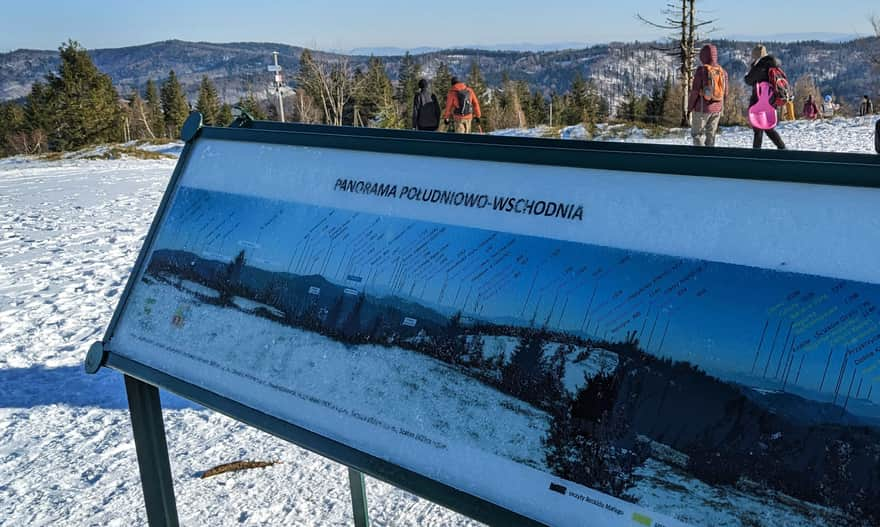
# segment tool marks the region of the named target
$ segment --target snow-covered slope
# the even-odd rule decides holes
[[[0,525],[144,525],[146,520],[121,375],[106,370],[91,378],[83,373],[81,363],[89,343],[99,339],[118,299],[175,162],[171,160],[87,160],[74,158],[56,161],[16,158],[0,160]],[[168,440],[182,525],[351,525],[345,468],[163,392]],[[375,526],[464,526],[477,524],[443,508],[372,480],[368,480],[370,512]],[[782,134],[792,146],[816,150],[869,151],[870,118],[782,125]],[[201,479],[197,475],[215,465],[241,459],[283,461],[272,467]],[[743,146],[751,140],[749,130],[725,130],[720,144]],[[582,373],[594,374],[615,359],[609,354],[602,363],[586,361]],[[647,487],[633,491],[650,506],[655,491]],[[506,354],[508,344],[498,341],[492,348]],[[655,141],[687,143],[684,136]],[[699,488],[698,482],[684,482],[681,487]]]
[[[803,120],[781,123],[777,129],[789,149],[817,151],[859,153],[874,153],[874,124],[878,116],[855,118],[836,118],[828,120],[808,121]],[[603,141],[651,143],[657,144],[692,145],[690,130],[674,129],[663,135],[652,135],[641,129],[625,125],[613,125],[599,124],[595,139]],[[563,128],[557,131],[545,126],[526,129],[509,129],[493,132],[498,135],[528,137],[560,137],[564,139],[585,139],[587,135],[582,124]],[[743,127],[720,128],[716,143],[720,147],[751,148],[754,134],[751,129]],[[770,140],[764,137],[763,148],[775,148]]]

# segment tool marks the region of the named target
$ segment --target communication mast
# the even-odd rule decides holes
[[[269,65],[267,70],[274,73],[274,84],[278,99],[279,116],[281,122],[285,122],[285,119],[281,89],[283,82],[282,69],[278,62],[278,58],[279,52],[273,52],[274,65]]]

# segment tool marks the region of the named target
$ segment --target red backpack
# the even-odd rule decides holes
[[[773,96],[771,99],[772,104],[778,108],[785,106],[789,102],[794,100],[794,95],[791,87],[783,70],[777,67],[772,67],[768,69],[769,82],[773,90]]]

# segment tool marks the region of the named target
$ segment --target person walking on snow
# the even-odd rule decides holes
[[[822,117],[829,119],[834,117],[835,110],[838,108],[838,105],[833,102],[833,98],[831,94],[824,96],[824,101],[821,108],[822,113]]]
[[[471,133],[472,122],[480,123],[481,112],[479,102],[472,88],[468,87],[465,83],[460,81],[457,77],[453,77],[451,83],[452,84],[447,94],[446,105],[444,113],[444,124],[449,125],[451,116],[455,121],[455,133]]]
[[[713,147],[723,108],[723,102],[728,93],[728,76],[726,71],[719,65],[717,47],[711,44],[707,44],[700,50],[700,58],[702,65],[696,69],[689,97],[689,104],[688,109],[693,113],[692,120],[692,135],[694,145]]]
[[[812,95],[809,95],[804,105],[803,109],[802,114],[806,119],[810,120],[814,120],[818,118],[819,113],[819,109],[814,100]]]
[[[439,128],[440,124],[441,109],[437,98],[433,93],[430,81],[424,79],[420,79],[418,85],[420,90],[415,95],[413,104],[412,127],[414,129],[425,131],[435,131]]]
[[[859,116],[873,115],[873,104],[868,95],[864,95],[863,99],[861,102],[859,109]]]
[[[769,72],[770,68],[781,68],[781,62],[773,56],[768,54],[765,46],[759,44],[752,51],[752,65],[744,80],[746,84],[752,87],[752,93],[749,106],[754,106],[758,101],[757,85],[762,82],[769,82]],[[754,133],[753,148],[760,149],[762,145],[764,133],[768,136],[778,149],[785,149],[786,147],[779,133],[773,128],[765,131],[757,128],[753,128]]]

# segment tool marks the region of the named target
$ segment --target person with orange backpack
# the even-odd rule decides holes
[[[692,113],[692,136],[694,145],[713,147],[723,108],[723,102],[728,92],[728,76],[726,71],[719,65],[717,47],[711,44],[706,44],[701,50],[700,54],[701,66],[696,69],[692,86],[690,91],[688,108]]]
[[[444,124],[449,125],[451,117],[454,118],[455,126],[455,132],[468,134],[471,133],[472,121],[479,124],[481,116],[481,111],[479,102],[472,88],[468,87],[465,83],[460,81],[457,77],[452,77],[451,86],[447,94],[447,100],[444,115]]]

